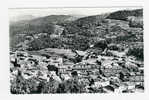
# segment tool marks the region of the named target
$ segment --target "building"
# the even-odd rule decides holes
[[[98,66],[97,66],[94,64],[82,63],[78,63],[74,65],[73,64],[72,69],[73,71],[77,71],[80,75],[88,75],[90,72],[94,74],[97,70],[98,72]]]
[[[62,65],[63,63],[63,58],[62,57],[54,56],[49,59],[50,63],[55,65],[58,66]]]

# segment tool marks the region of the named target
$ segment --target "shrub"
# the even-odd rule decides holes
[[[56,39],[58,38],[51,39],[51,38],[47,36],[48,37],[43,38],[45,37],[41,37],[37,39],[35,39],[27,45],[29,46],[28,50],[32,51],[33,50],[38,50],[46,48],[62,48],[63,47],[63,43],[62,43],[61,39]]]
[[[109,44],[108,47],[109,50],[122,51],[124,51],[124,47],[122,45],[111,43],[113,44]]]
[[[94,44],[94,47],[97,48],[102,49],[104,51],[108,46],[107,41],[104,39],[98,41],[96,41],[98,42]]]
[[[47,82],[43,80],[38,83],[37,82],[36,78],[26,79],[22,79],[24,78],[20,79],[20,78],[15,80],[14,79],[11,83],[11,87],[10,90],[12,94],[32,94],[47,93],[56,93],[58,86],[59,83],[56,81],[52,79],[51,78],[49,82]]]
[[[69,79],[71,80],[67,80],[63,82],[60,84],[59,85],[58,89],[57,87],[57,92],[60,93],[84,93],[85,91],[85,86],[81,80],[80,83],[78,79]]]
[[[118,45],[114,44],[110,44],[109,46],[108,44],[108,49],[113,50],[114,50],[118,51],[119,49]]]
[[[129,56],[134,56],[138,59],[140,60],[144,60],[144,51],[143,53],[144,49],[143,46],[131,46],[128,51],[127,54]]]
[[[136,17],[132,16],[128,18],[129,24],[130,27],[141,28],[143,28],[143,18],[141,17]]]
[[[18,78],[21,76],[17,76],[17,80],[16,78],[15,80],[11,81],[11,86],[10,90],[12,94],[24,94],[33,93],[37,93],[37,90],[36,85],[37,85],[35,80],[32,79],[28,80],[27,80],[22,77],[23,78]]]
[[[112,52],[108,51],[106,52],[106,56],[115,56]]]

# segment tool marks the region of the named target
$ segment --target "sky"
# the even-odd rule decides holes
[[[17,18],[21,16],[21,17],[24,16],[28,16],[28,15],[36,17],[41,17],[51,15],[77,15],[79,16],[82,15],[80,16],[84,15],[82,16],[96,15],[104,13],[117,11],[120,10],[125,10],[123,9],[127,10],[138,9],[142,7],[109,7],[105,8],[107,7],[103,7],[101,8],[15,8],[9,9],[9,18],[11,21],[16,20],[17,20]]]

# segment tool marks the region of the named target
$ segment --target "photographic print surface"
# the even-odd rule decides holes
[[[140,7],[124,7],[120,8],[107,7],[103,8],[25,8],[15,8],[9,9],[9,19],[10,55],[10,92],[13,94],[42,94],[81,93],[140,93],[144,92],[144,60],[143,25],[143,9]]]

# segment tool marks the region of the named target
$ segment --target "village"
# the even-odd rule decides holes
[[[143,93],[145,89],[144,88],[144,41],[143,12],[143,8],[133,9],[129,9],[117,10],[105,13],[100,13],[100,9],[96,14],[92,14],[88,15],[88,11],[84,10],[86,14],[82,16],[78,16],[74,14],[63,14],[58,13],[55,15],[49,13],[44,16],[38,16],[35,18],[28,20],[18,20],[18,22],[10,22],[9,28],[10,34],[10,75],[10,94],[45,94],[68,93],[138,93]],[[90,7],[91,12],[96,11],[91,8]],[[112,8],[108,8],[109,10]],[[49,12],[51,11],[49,8]],[[58,9],[54,10],[57,11]],[[63,11],[62,9],[59,10]]]
[[[109,56],[104,54],[100,55],[94,54],[94,52],[76,51],[72,51],[76,53],[70,53],[74,58],[77,58],[78,54],[82,56],[82,60],[79,62],[74,62],[69,59],[68,58],[69,54],[67,56],[63,56],[55,54],[48,54],[50,55],[44,54],[39,55],[35,54],[32,54],[28,52],[24,51],[16,51],[14,52],[10,52],[10,68],[11,76],[10,78],[11,82],[18,79],[18,77],[22,77],[22,79],[27,80],[34,78],[39,79],[35,81],[38,84],[42,81],[51,83],[50,79],[56,80],[55,81],[59,84],[60,84],[66,81],[73,80],[77,80],[83,87],[81,94],[82,93],[112,93],[110,92],[119,93],[128,93],[143,92],[144,90],[144,74],[143,63],[138,61],[136,61],[135,57],[129,57],[124,55],[114,56]],[[73,92],[67,91],[69,93],[77,93],[77,91]],[[56,92],[53,93],[57,93],[57,90]],[[28,92],[31,93],[33,92]]]

